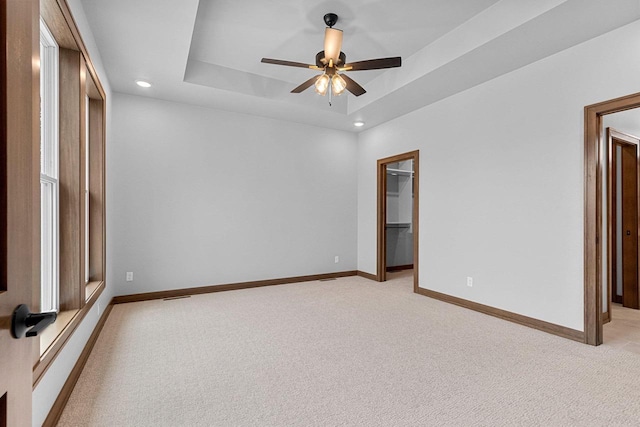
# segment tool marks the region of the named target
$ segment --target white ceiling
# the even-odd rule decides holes
[[[354,131],[353,120],[364,120],[369,128],[571,47],[640,18],[640,0],[385,0],[313,1],[305,0],[81,0],[91,26],[113,90],[122,92],[339,129]],[[301,94],[290,94],[290,90],[314,75],[312,70],[263,64],[259,60],[264,57],[311,63],[322,48],[324,29],[323,15],[329,11],[340,15],[336,27],[344,31],[343,49],[349,61],[402,55],[403,67],[386,70],[351,72],[350,76],[364,86],[368,93],[357,98],[346,93],[334,100],[333,106],[310,89]],[[134,85],[137,78],[153,82],[153,87],[145,90]]]

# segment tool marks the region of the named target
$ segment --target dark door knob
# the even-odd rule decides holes
[[[626,233],[626,235],[631,235],[631,234],[630,230],[627,230]]]
[[[36,336],[49,325],[55,321],[57,317],[57,312],[36,313],[32,313],[31,314],[26,304],[20,304],[14,311],[12,316],[11,331],[13,337],[17,339],[24,336],[31,337]]]

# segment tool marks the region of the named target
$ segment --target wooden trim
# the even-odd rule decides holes
[[[413,183],[414,187],[413,221],[412,227],[413,225],[414,242],[413,240],[414,248],[414,254],[413,256],[414,260],[413,264],[414,278],[414,293],[417,293],[419,289],[419,207],[420,185],[420,169],[419,152],[417,149],[414,153],[414,160],[413,164],[414,170],[414,179]]]
[[[602,188],[601,183],[603,159],[600,148],[602,144],[602,116],[608,114],[619,112],[640,107],[640,93],[621,97],[584,107],[584,124],[585,128],[584,151],[584,315],[584,342],[591,345],[600,345],[603,341],[603,333],[601,252],[600,237],[602,233]]]
[[[357,271],[345,271],[340,272],[312,275],[273,279],[225,284],[171,290],[118,296],[113,298],[113,303],[117,304],[178,297],[182,296],[204,294],[225,291],[246,289],[260,287],[295,283],[353,276],[357,275]]]
[[[101,159],[102,163],[100,181],[101,179],[101,186],[102,204],[101,208],[102,222],[102,281],[106,283],[107,281],[107,263],[106,256],[107,250],[106,246],[107,236],[107,231],[106,226],[107,220],[106,209],[107,201],[106,188],[107,190],[106,181],[106,176],[107,172],[106,167],[106,150],[107,140],[106,136],[107,122],[107,113],[106,98],[103,98],[102,107],[101,136]],[[91,63],[87,63],[93,67]]]
[[[106,99],[105,93],[89,55],[88,51],[71,12],[68,5],[67,0],[40,0],[43,18],[47,25],[54,35],[60,47],[80,52],[87,63],[87,70],[90,74],[102,99]]]
[[[94,100],[102,100],[102,98],[99,92],[92,76],[89,74],[86,80],[86,92],[89,97]]]
[[[60,310],[64,311],[81,308],[81,300],[78,287],[82,278],[82,265],[83,253],[81,244],[83,231],[82,216],[83,206],[81,194],[82,185],[81,180],[81,155],[82,151],[81,146],[81,118],[79,114],[81,110],[80,75],[81,57],[77,51],[61,48],[59,52],[60,64],[60,93],[59,174],[59,260]]]
[[[0,239],[7,243],[1,250],[6,274],[4,284],[0,286],[7,290],[0,292],[0,358],[0,396],[7,395],[0,420],[9,426],[31,425],[32,404],[29,374],[32,360],[37,354],[37,340],[29,339],[14,340],[8,330],[12,311],[19,304],[28,304],[33,312],[39,308],[40,271],[40,144],[39,37],[39,23],[38,2],[33,0],[0,0],[0,57],[0,73],[2,100],[0,104],[2,150],[0,168],[4,183],[3,228],[0,232]]]
[[[616,233],[617,223],[614,213],[617,209],[616,204],[616,187],[617,163],[616,159],[617,153],[610,136],[610,129],[607,127],[607,158],[605,163],[607,168],[607,264],[607,309],[603,315],[603,322],[605,323],[610,319],[611,301],[613,300],[612,289],[613,291],[612,282],[615,273],[617,278],[617,251],[614,242],[614,234]],[[616,263],[612,262],[616,259]]]
[[[616,130],[612,128],[606,128],[607,143],[611,149],[614,145],[620,145],[624,156],[626,150],[633,149],[635,161],[632,162],[636,172],[635,177],[631,182],[636,188],[635,194],[636,202],[633,215],[634,224],[632,228],[638,233],[638,217],[640,214],[640,139],[634,136]],[[635,241],[633,250],[636,254],[635,277],[635,286],[629,287],[628,281],[624,281],[623,288],[623,305],[625,304],[624,296],[627,295],[626,307],[637,309],[640,307],[640,294],[639,290],[640,284],[639,270],[640,264],[640,254],[637,245],[638,234]],[[623,196],[628,193],[625,190],[625,184],[622,184]],[[623,182],[627,175],[623,166]],[[627,211],[621,206],[624,216]],[[611,225],[611,220],[608,218],[608,225]],[[607,229],[611,232],[611,226]],[[609,272],[612,270],[609,264]],[[609,233],[609,244],[611,240]],[[611,172],[608,177],[611,178]],[[611,292],[611,285],[609,289]]]
[[[86,166],[87,146],[87,120],[86,83],[87,69],[85,59],[80,56],[79,87],[79,122],[80,126],[79,141],[80,145],[79,149],[80,155],[79,163],[80,169],[80,189],[79,196],[80,218],[80,228],[79,232],[80,240],[80,274],[79,281],[80,285],[75,290],[78,295],[80,308],[85,304],[86,298],[85,294],[86,276],[86,241],[87,235],[85,225],[89,219],[88,214],[85,208],[85,191],[87,190],[86,179],[88,171]]]
[[[377,281],[385,281],[387,269],[386,264],[386,217],[387,205],[386,201],[387,185],[386,173],[387,165],[391,163],[395,163],[400,161],[413,160],[413,189],[414,193],[412,219],[413,240],[414,292],[418,292],[419,286],[419,181],[419,150],[412,151],[377,160]]]
[[[98,90],[103,100],[106,100],[106,95],[103,87],[94,66],[82,37],[77,26],[77,24],[69,8],[67,0],[56,0],[64,17],[68,24],[73,34],[75,40],[78,46],[79,51],[81,52],[87,64],[87,70],[91,75]]]
[[[639,144],[638,142],[639,138],[633,135],[628,134],[617,130],[613,128],[607,127],[607,133],[611,138],[615,139],[624,144],[636,146],[636,148]]]
[[[412,269],[414,268],[414,264],[406,264],[408,265],[388,266],[386,267],[386,271],[389,272],[395,272],[407,270]]]
[[[475,311],[532,328],[565,338],[580,342],[584,342],[584,333],[573,329],[547,322],[504,310],[485,305],[423,288],[419,288],[417,293],[431,298],[463,307]]]
[[[89,163],[89,193],[90,197],[89,212],[89,281],[103,281],[105,268],[104,251],[104,195],[103,165],[105,164],[103,152],[104,144],[103,136],[104,132],[103,119],[103,100],[89,99]]]
[[[598,306],[597,290],[601,287],[600,281],[597,276],[599,269],[597,265],[597,253],[599,225],[597,223],[598,209],[596,201],[598,191],[596,177],[599,160],[597,156],[598,142],[597,130],[599,126],[600,118],[593,109],[585,108],[585,115],[584,124],[585,128],[584,165],[584,256],[584,319],[585,343],[597,346],[602,343],[602,328],[598,326],[601,322],[601,315],[597,312],[602,310]]]
[[[102,282],[89,298],[84,306],[80,309],[50,346],[40,358],[33,369],[33,388],[35,388],[72,335],[103,292],[106,284]]]
[[[378,281],[378,279],[376,275],[368,273],[358,270],[356,275],[370,280],[377,281]]]
[[[613,143],[610,137],[609,128],[607,128],[607,132],[608,148],[607,146],[608,160],[606,163],[608,168],[607,203],[607,234],[608,238],[607,243],[607,276],[608,296],[607,309],[602,320],[606,323],[611,320],[611,305],[612,301],[616,300],[617,288],[617,255],[617,205],[617,144]],[[616,283],[616,290],[614,290],[613,284],[614,280]]]
[[[6,427],[7,425],[7,418],[8,420],[7,411],[7,393],[5,392],[4,394],[0,396],[0,427]],[[0,2],[0,7],[2,7],[2,2]]]
[[[600,144],[601,118],[593,108],[585,107],[585,158],[584,177],[585,192],[584,201],[585,205],[584,234],[585,245],[584,250],[584,296],[585,314],[584,319],[585,343],[593,345],[598,345],[602,343],[602,304],[601,277],[601,267],[597,264],[601,263],[601,252],[600,237],[602,232],[601,209],[601,203],[602,191],[600,181],[602,162],[600,152]]]
[[[7,141],[8,134],[7,125],[7,40],[6,2],[0,0],[0,109],[0,165],[3,165],[0,169],[0,293],[7,290],[7,217]]]
[[[615,276],[617,281],[617,246],[616,239],[617,219],[614,213],[617,211],[616,200],[617,194],[616,190],[617,186],[617,156],[616,145],[613,141],[611,135],[611,128],[606,128],[607,150],[607,157],[605,161],[607,168],[607,267],[607,309],[603,314],[603,322],[606,323],[610,320],[611,303],[614,298],[612,284]]]
[[[54,426],[57,424],[77,382],[98,338],[105,323],[108,318],[113,307],[112,301],[105,309],[78,359],[52,407],[48,415],[43,424],[43,427]]]
[[[387,199],[386,195],[387,191],[386,166],[381,160],[378,160],[377,167],[377,252],[377,264],[376,269],[377,281],[382,282],[386,280],[386,223]]]
[[[59,47],[78,51],[78,46],[68,25],[61,12],[56,0],[40,0],[40,13],[42,18],[53,35]]]

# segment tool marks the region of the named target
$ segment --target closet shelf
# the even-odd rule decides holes
[[[404,170],[387,168],[387,174],[389,175],[400,176],[409,177],[413,176],[413,171]]]
[[[411,223],[387,223],[386,226],[386,228],[409,228],[411,227]]]

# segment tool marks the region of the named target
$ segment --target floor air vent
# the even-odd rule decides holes
[[[192,296],[188,295],[184,295],[186,296],[179,296],[163,298],[163,301],[166,301],[180,299],[189,298]]]

